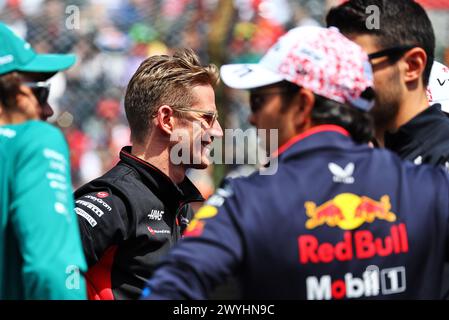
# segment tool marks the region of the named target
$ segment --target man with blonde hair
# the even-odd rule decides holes
[[[76,208],[80,223],[83,243],[89,269],[87,277],[89,299],[138,299],[145,281],[161,258],[181,236],[193,213],[188,203],[203,200],[202,196],[186,176],[186,169],[191,168],[205,169],[209,164],[208,147],[216,137],[224,135],[218,122],[215,102],[214,87],[218,81],[218,71],[214,65],[202,66],[194,52],[188,49],[180,49],[171,56],[161,55],[148,58],[140,66],[128,84],[125,99],[125,109],[131,132],[132,146],[124,147],[120,153],[120,162],[106,174],[86,184],[75,192]]]

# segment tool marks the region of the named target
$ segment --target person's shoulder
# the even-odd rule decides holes
[[[433,118],[436,122],[437,126],[434,126],[434,129],[436,129],[439,131],[443,131],[447,133],[449,136],[449,115],[443,111],[442,112],[441,107],[438,103],[433,105],[429,107],[433,110],[433,114],[434,116]]]
[[[4,126],[0,126],[0,155],[5,153],[10,154],[15,151],[13,147],[12,149],[12,147],[17,140],[20,133],[17,127],[16,126],[6,125],[2,125]]]
[[[59,132],[61,131],[54,126],[46,122],[38,120],[31,120],[18,124],[13,124],[5,126],[8,127],[20,133],[25,132],[31,132],[48,133],[52,133]]]
[[[21,144],[32,145],[43,145],[50,144],[56,141],[64,141],[63,135],[61,131],[57,128],[52,125],[42,121],[36,121],[27,121],[23,123],[3,126],[0,127],[0,137],[14,144],[14,146],[21,147]]]
[[[59,158],[65,157],[68,149],[65,139],[61,131],[55,127],[47,123],[40,121],[29,121],[19,124],[0,126],[0,142],[1,148],[11,157],[22,155],[27,157],[34,153],[52,153]],[[44,156],[48,158],[48,154]]]
[[[426,138],[423,144],[423,154],[421,155],[423,163],[437,164],[446,166],[448,169],[449,165],[449,117],[446,113],[441,110],[439,105],[433,105],[432,107],[436,109],[435,113],[437,116],[433,117],[434,121]]]
[[[74,192],[75,204],[77,214],[85,219],[93,227],[100,221],[105,213],[107,217],[113,212],[116,214],[129,218],[135,215],[135,210],[133,210],[135,203],[134,198],[130,197],[128,193],[130,190],[126,189],[117,177],[111,179],[104,175],[83,185]]]
[[[80,189],[96,189],[100,186],[114,187],[118,189],[123,189],[124,185],[129,186],[129,184],[136,184],[137,176],[136,170],[119,160],[119,162],[102,175],[90,181],[83,185]]]
[[[224,195],[224,197],[229,197],[233,196],[241,201],[247,199],[256,198],[261,194],[270,194],[269,189],[279,187],[278,179],[283,179],[279,177],[281,175],[279,171],[283,171],[281,167],[275,174],[264,174],[262,170],[257,170],[247,176],[233,177],[228,177],[223,180],[218,190],[220,194]],[[265,197],[259,200],[265,200],[268,198]]]
[[[77,189],[74,194],[75,199],[94,203],[97,202],[106,202],[111,205],[118,202],[125,203],[129,202],[129,193],[136,192],[135,171],[122,162],[119,162],[104,174],[86,183]]]
[[[44,137],[47,142],[51,142],[57,140],[64,140],[62,131],[58,128],[48,123],[41,121],[30,121],[26,123],[26,130],[29,140],[44,140]],[[36,134],[36,136],[32,135]]]

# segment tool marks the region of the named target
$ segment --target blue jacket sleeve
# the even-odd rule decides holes
[[[184,237],[162,262],[149,282],[147,287],[143,292],[142,298],[157,299],[206,299],[213,288],[222,283],[237,269],[244,255],[241,233],[241,228],[238,217],[240,209],[239,203],[229,184],[227,188],[218,190],[195,215],[184,233]]]

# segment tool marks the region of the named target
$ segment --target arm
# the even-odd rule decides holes
[[[205,299],[214,287],[224,282],[230,274],[235,272],[242,260],[243,252],[241,229],[238,217],[240,210],[238,199],[231,194],[232,190],[228,187],[225,192],[230,196],[226,199],[219,193],[224,194],[223,189],[218,189],[216,194],[208,200],[205,206],[199,210],[185,232],[184,237],[178,244],[166,257],[148,283],[147,287],[143,292],[142,298],[157,299]]]
[[[82,273],[86,268],[85,261],[82,251],[77,222],[73,210],[73,201],[69,171],[68,149],[62,134],[55,128],[46,125],[41,127],[37,127],[35,132],[26,132],[26,139],[17,142],[19,151],[15,163],[14,179],[12,187],[11,224],[18,242],[18,246],[23,258],[23,264],[22,273],[26,299],[86,299],[86,293],[85,283]],[[31,134],[34,140],[28,139]]]
[[[78,197],[75,203],[75,208],[80,226],[83,247],[89,268],[95,265],[101,259],[104,254],[111,246],[119,244],[123,240],[127,238],[128,225],[129,225],[126,207],[120,198],[112,193],[110,189],[105,186],[101,191],[88,193]]]

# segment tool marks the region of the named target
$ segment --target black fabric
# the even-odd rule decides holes
[[[90,268],[96,265],[106,251],[113,246],[117,246],[112,265],[112,271],[110,266],[105,268],[103,276],[110,278],[112,292],[115,299],[138,299],[145,282],[151,275],[155,266],[181,236],[193,214],[188,202],[204,200],[199,192],[187,177],[181,184],[177,185],[167,176],[155,167],[131,154],[131,147],[124,147],[120,153],[120,162],[106,174],[84,185],[75,192],[76,208],[81,231],[84,250]],[[100,291],[104,288],[99,279],[88,279],[96,286],[88,289],[95,291],[95,298],[105,298]],[[89,293],[89,299],[94,297]]]
[[[446,113],[442,112],[440,104],[434,104],[421,113],[404,125],[394,134],[386,134],[385,139],[385,146],[389,149],[395,152],[402,158],[408,160],[413,161],[419,157],[421,158],[418,164],[423,163],[438,165],[443,165],[449,169],[449,119]],[[444,269],[442,291],[442,298],[449,299],[449,263],[446,263]]]
[[[434,104],[419,114],[407,123],[399,128],[397,132],[393,133],[387,133],[385,136],[385,147],[397,153],[402,159],[414,161],[421,156],[419,163],[438,164],[445,165],[449,158],[449,118],[441,109],[441,104]]]

